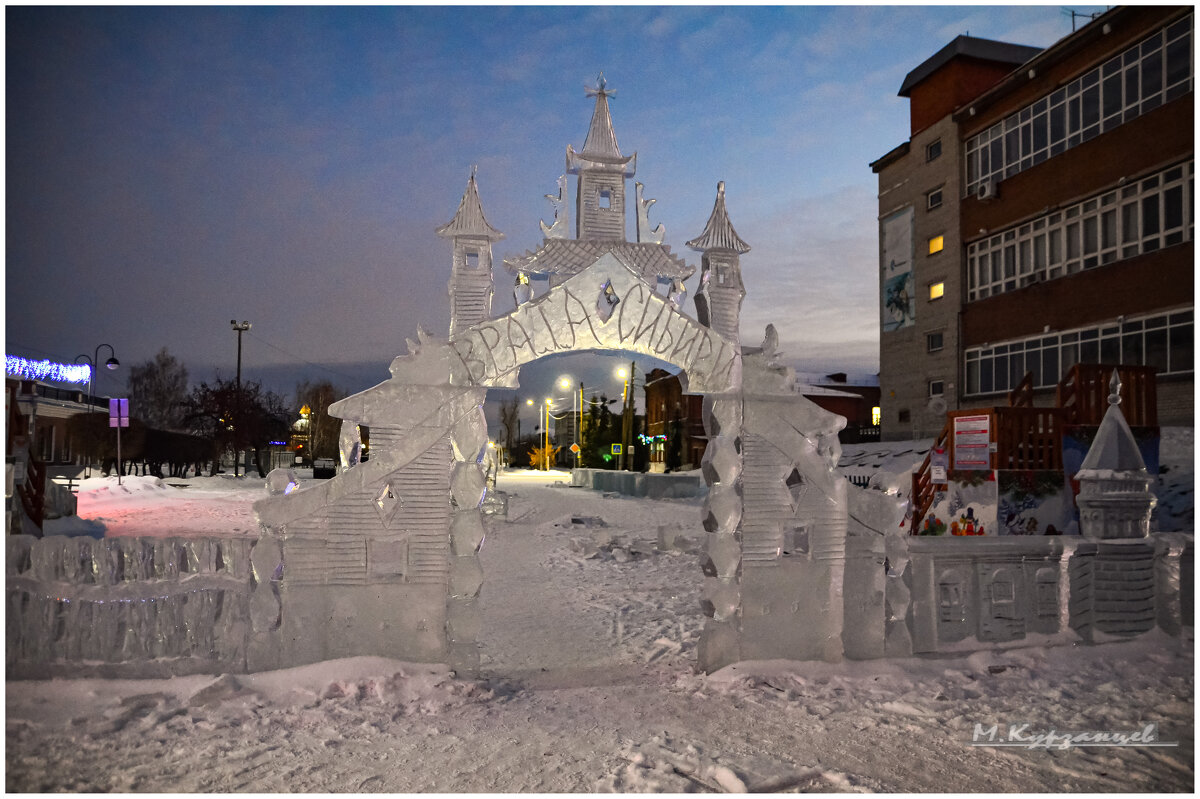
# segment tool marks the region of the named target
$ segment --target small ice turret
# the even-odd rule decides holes
[[[1118,372],[1114,369],[1110,384],[1109,407],[1099,427],[1094,440],[1077,474],[1081,489],[1077,499],[1080,512],[1080,532],[1089,539],[1135,538],[1148,536],[1150,516],[1157,499],[1150,490],[1152,481],[1131,430],[1119,407],[1121,385]]]
[[[451,303],[450,337],[490,317],[493,291],[492,260],[492,244],[505,238],[504,234],[490,225],[484,215],[475,179],[475,170],[473,167],[466,189],[454,218],[436,230],[438,236],[451,239],[453,244],[452,275],[448,286]]]
[[[714,208],[703,232],[699,237],[687,242],[687,246],[702,253],[700,286],[695,299],[697,320],[732,341],[739,341],[740,308],[746,291],[740,273],[740,255],[750,251],[750,246],[740,238],[734,229],[728,216],[725,203],[725,184],[722,180],[718,185]]]
[[[567,148],[566,167],[567,173],[578,175],[576,206],[576,235],[578,240],[626,240],[625,179],[634,176],[636,169],[636,153],[628,157],[622,156],[618,146],[609,110],[608,98],[616,93],[608,89],[602,73],[596,87],[587,89],[588,96],[596,96],[596,104],[582,151],[576,152],[570,144]]]

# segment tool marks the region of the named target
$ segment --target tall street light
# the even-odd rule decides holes
[[[576,468],[579,468],[580,449],[580,432],[581,408],[576,401],[581,401],[582,385],[581,381],[579,395],[572,391],[572,418],[574,423],[573,438],[575,461]],[[571,378],[564,376],[559,379],[558,384],[559,388],[565,391],[571,389]]]
[[[624,468],[628,471],[632,469],[633,457],[631,452],[634,404],[633,394],[635,377],[636,363],[631,361],[629,368],[620,367],[617,371],[617,376],[625,380],[623,396],[622,440]]]
[[[110,351],[110,357],[105,363],[106,369],[115,370],[121,365],[115,357],[115,352],[112,346],[108,344],[99,344],[95,350],[93,356],[83,354],[76,356],[73,362],[77,363],[82,359],[89,364],[88,397],[88,403],[89,409],[94,407],[93,384],[100,349],[107,347]],[[90,457],[85,476],[90,476]],[[120,473],[120,462],[117,467]]]
[[[242,333],[248,331],[251,327],[251,323],[244,321],[239,324],[236,320],[230,320],[231,327],[237,334],[237,356],[236,379],[235,411],[234,424],[235,431],[234,440],[234,458],[235,478],[239,477],[238,468],[238,458],[237,441],[238,427],[241,423],[241,369],[242,347]],[[310,447],[311,445],[311,430],[310,432]]]
[[[544,402],[544,414],[543,435],[544,439],[543,460],[545,470],[549,471],[549,422],[552,399],[547,397]]]

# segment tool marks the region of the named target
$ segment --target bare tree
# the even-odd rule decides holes
[[[133,415],[150,428],[162,430],[179,430],[183,424],[184,404],[187,399],[188,379],[187,369],[163,347],[152,360],[131,367],[127,383],[130,396]]]
[[[309,409],[309,457],[314,458],[338,458],[339,443],[341,420],[328,414],[328,407],[346,394],[326,379],[316,383],[305,380],[296,387],[296,403],[302,407],[307,405]]]

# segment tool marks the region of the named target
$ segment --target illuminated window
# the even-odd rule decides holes
[[[941,252],[944,247],[944,236],[940,235],[928,239],[928,253],[931,255]]]
[[[933,283],[929,285],[929,300],[935,300],[944,297],[944,282],[940,281],[939,282]]]
[[[874,406],[872,409],[872,413],[871,418],[873,426],[879,426],[881,423],[881,408],[878,406]]]

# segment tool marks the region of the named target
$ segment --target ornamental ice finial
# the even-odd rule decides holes
[[[585,91],[588,97],[599,96],[615,96],[616,92],[607,90],[606,83],[603,72],[599,72],[596,85],[595,87],[585,86]]]
[[[1113,406],[1120,404],[1121,400],[1120,393],[1121,385],[1118,370],[1114,369],[1109,383],[1110,393],[1108,397],[1109,404]]]

